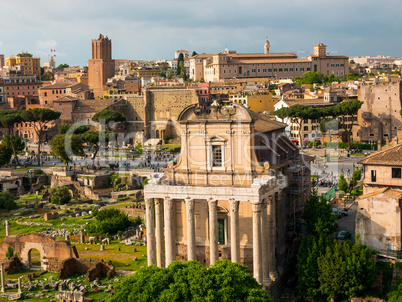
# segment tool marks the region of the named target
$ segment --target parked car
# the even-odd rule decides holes
[[[336,208],[332,208],[332,214],[337,215],[341,216],[339,217],[348,216],[348,213],[345,211],[340,210]]]
[[[351,233],[347,231],[341,231],[337,234],[336,239],[343,240],[351,239]]]

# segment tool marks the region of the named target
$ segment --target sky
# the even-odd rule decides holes
[[[41,58],[41,64],[49,59],[50,49],[56,49],[56,64],[64,63],[85,66],[91,54],[91,39],[97,39],[100,33],[112,39],[112,55],[114,59],[151,60],[173,59],[175,50],[184,49],[201,53],[218,53],[226,48],[242,53],[262,53],[267,36],[271,44],[271,52],[296,52],[300,58],[312,54],[314,44],[321,42],[327,45],[327,51],[340,55],[357,56],[375,56],[380,55],[401,57],[402,41],[402,19],[400,15],[402,8],[402,0],[287,0],[283,1],[261,0],[116,0],[36,0],[0,0],[1,19],[0,34],[0,53],[7,57],[25,51]]]

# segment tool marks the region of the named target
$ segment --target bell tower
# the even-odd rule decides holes
[[[270,47],[270,43],[268,39],[268,37],[267,37],[264,47],[264,54],[269,54],[271,51]]]

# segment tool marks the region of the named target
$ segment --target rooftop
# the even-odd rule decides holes
[[[397,144],[396,146],[390,147],[376,152],[368,156],[361,161],[360,160],[360,164],[377,165],[386,165],[391,166],[389,165],[398,166],[402,166],[402,144]]]

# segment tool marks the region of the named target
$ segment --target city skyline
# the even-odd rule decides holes
[[[116,2],[112,8],[110,2],[89,0],[83,3],[76,0],[53,2],[46,0],[38,2],[20,1],[1,3],[4,10],[3,24],[8,24],[0,30],[0,53],[4,53],[6,57],[25,51],[41,58],[42,63],[48,60],[51,48],[55,50],[57,64],[63,63],[82,66],[86,65],[91,53],[91,39],[96,39],[100,33],[112,39],[112,54],[114,59],[127,59],[146,60],[173,59],[175,50],[184,49],[201,53],[216,53],[222,51],[227,47],[240,53],[262,53],[266,36],[270,40],[272,52],[296,52],[299,57],[305,57],[313,53],[313,45],[321,42],[328,45],[328,51],[350,56],[382,55],[400,57],[398,50],[401,46],[402,42],[396,39],[402,22],[397,14],[402,7],[402,3],[394,0],[374,6],[378,2],[370,1],[358,1],[353,3],[343,0],[328,4],[316,0],[300,1],[289,0],[286,5],[278,3],[267,3],[260,0],[248,1],[233,1],[229,4],[222,1],[185,2],[177,0],[173,1],[152,1],[141,3],[123,0]]]

